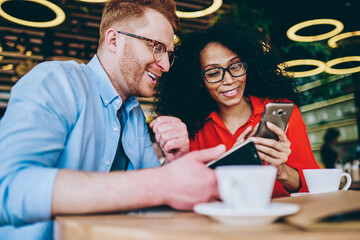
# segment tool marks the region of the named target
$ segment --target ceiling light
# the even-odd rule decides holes
[[[323,62],[318,60],[308,59],[301,59],[297,60],[294,60],[283,63],[285,64],[287,68],[295,66],[308,65],[316,66],[317,68],[308,71],[294,72],[288,71],[286,72],[293,73],[295,78],[304,77],[306,77],[322,73],[326,68],[326,64]]]
[[[309,42],[318,41],[333,37],[334,36],[339,33],[343,30],[344,26],[340,21],[332,19],[315,19],[317,20],[312,20],[299,23],[295,25],[288,29],[287,34],[288,38],[294,41],[303,42]],[[321,24],[331,25],[335,26],[335,29],[327,33],[318,35],[310,36],[301,36],[296,34],[296,32],[303,28],[312,26],[317,25],[323,25]]]
[[[82,2],[97,3],[103,3],[109,0],[77,0]]]
[[[174,35],[174,44],[178,44],[180,41],[179,37],[176,35]]]
[[[360,66],[352,68],[342,69],[338,69],[332,68],[333,66],[338,64],[347,62],[358,61],[360,62],[360,56],[349,56],[347,57],[338,58],[328,61],[326,64],[326,68],[325,72],[332,74],[349,74],[357,72],[360,72]]]
[[[180,18],[196,18],[205,16],[210,14],[218,10],[222,5],[222,0],[213,0],[213,2],[211,6],[205,9],[199,11],[189,12],[176,11],[177,16]],[[107,1],[108,0],[77,0],[82,2],[97,3],[103,3]]]
[[[1,69],[7,71],[13,70],[14,66],[13,64],[9,64],[7,65],[1,66]]]
[[[355,36],[360,36],[360,31],[355,31],[353,32],[349,32],[340,34],[333,37],[328,40],[328,45],[333,48],[337,48],[338,46],[337,42],[346,38],[352,37]]]
[[[177,16],[180,18],[196,18],[205,16],[210,14],[218,10],[222,5],[222,0],[213,0],[213,2],[211,6],[205,9],[199,11],[189,12],[176,11]]]
[[[2,5],[3,3],[11,1],[12,0],[0,0],[0,16],[10,21],[21,25],[40,28],[53,27],[61,24],[65,19],[65,14],[63,10],[61,8],[54,4],[46,0],[24,0],[22,1],[27,1],[37,3],[49,8],[50,9],[56,14],[56,18],[50,21],[44,22],[40,22],[28,21],[17,18],[12,16],[8,14],[3,10]]]

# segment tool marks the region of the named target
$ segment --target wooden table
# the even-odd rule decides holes
[[[360,190],[360,181],[353,181],[351,184],[349,189],[354,190]]]
[[[326,222],[323,230],[320,228],[305,229],[301,229],[292,225],[287,221],[282,220],[263,226],[242,227],[230,226],[221,224],[207,217],[191,212],[159,211],[148,211],[140,214],[109,214],[78,216],[60,216],[56,217],[55,230],[55,239],[61,240],[65,240],[69,239],[73,240],[82,239],[90,240],[135,239],[181,240],[194,239],[194,240],[211,239],[272,240],[284,239],[289,240],[308,240],[312,239],[341,240],[353,240],[360,239],[360,221],[340,223],[336,229],[326,227]],[[284,198],[275,200],[275,202],[294,202],[302,206],[303,212],[299,212],[300,220],[310,211],[313,206],[318,207],[321,201],[325,199],[340,199],[345,197],[350,199],[359,196],[360,191],[349,191],[345,196],[345,192],[333,194],[314,196],[304,196],[293,198]],[[297,221],[295,214],[292,219],[292,223]],[[329,200],[324,204],[331,204],[334,200]],[[357,209],[359,205],[355,202],[351,200],[355,204]],[[356,199],[357,203],[360,199]],[[315,205],[311,205],[314,201]]]

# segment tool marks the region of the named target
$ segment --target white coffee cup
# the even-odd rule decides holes
[[[220,197],[226,205],[243,211],[261,211],[267,208],[270,202],[273,189],[276,177],[277,170],[274,166],[246,165],[237,166],[221,166],[216,168],[215,171],[218,183]]]
[[[304,169],[303,171],[304,175],[310,194],[317,193],[333,192],[339,190],[340,182],[342,177],[346,177],[346,185],[340,190],[346,191],[350,186],[352,181],[351,177],[348,173],[344,173],[341,169]]]

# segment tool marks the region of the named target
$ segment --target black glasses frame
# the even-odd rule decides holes
[[[167,52],[169,58],[170,66],[172,66],[176,57],[176,56],[173,51],[168,51],[165,45],[159,41],[148,38],[130,33],[118,30],[117,32],[121,34],[123,34],[132,37],[150,42],[154,44],[153,47],[153,57],[156,62],[161,61],[162,59],[165,55]],[[155,48],[158,44],[159,45],[163,46],[165,50],[161,57],[158,59],[155,58]]]
[[[245,62],[239,61],[234,63],[233,63],[229,65],[225,68],[221,67],[215,67],[201,72],[201,73],[207,82],[211,84],[212,83],[217,83],[223,80],[225,75],[226,70],[232,77],[239,77],[245,75],[247,71],[247,66]],[[221,69],[223,70],[222,77],[220,80],[213,82],[208,81],[208,79],[206,77],[206,72],[213,70],[214,69]],[[243,74],[237,75],[233,75],[230,70],[230,67],[234,65],[235,64],[239,64],[237,63],[242,63],[243,67],[245,68],[245,72]]]

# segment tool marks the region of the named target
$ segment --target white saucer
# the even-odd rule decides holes
[[[296,204],[280,203],[271,203],[268,208],[262,211],[241,211],[228,206],[221,202],[214,202],[212,203],[204,203],[198,204],[194,206],[194,211],[199,214],[206,215],[222,223],[229,225],[243,226],[247,226],[262,225],[270,223],[282,216],[293,214],[299,211],[300,207]]]
[[[298,192],[296,193],[291,193],[290,195],[291,197],[295,197],[307,195],[311,195],[310,194],[309,192]]]
[[[290,195],[291,197],[295,197],[309,195],[314,195],[325,194],[333,192],[337,192],[335,191],[329,191],[325,192],[319,192],[315,193],[305,192],[291,193]],[[340,189],[339,191],[341,191]]]

